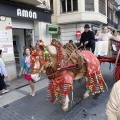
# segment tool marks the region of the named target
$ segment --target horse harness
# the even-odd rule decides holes
[[[76,70],[81,69],[82,69],[82,66],[86,66],[86,64],[82,55],[83,54],[79,54],[75,51],[77,51],[77,47],[76,49],[75,46],[70,55],[69,55],[66,53],[69,57],[66,62],[66,59],[64,59],[63,51],[62,50],[62,46],[60,42],[59,41],[57,46],[56,44],[55,46],[57,50],[57,69],[58,70],[54,71],[51,66],[47,67],[46,69],[46,73],[49,79],[53,79],[56,78],[61,75],[63,71],[68,71],[66,72],[72,71],[75,75],[76,71]],[[77,63],[76,63],[68,65],[69,59],[70,61],[74,52],[75,54],[77,59]],[[65,65],[62,65],[62,59],[64,61]],[[81,71],[78,73],[84,73],[87,71]],[[81,63],[81,65],[77,64],[80,63]],[[78,52],[80,52],[79,50]]]

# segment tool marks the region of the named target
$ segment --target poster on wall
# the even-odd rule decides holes
[[[6,31],[0,31],[0,40],[8,40],[8,32]]]
[[[0,49],[2,50],[3,54],[8,55],[9,54],[13,54],[13,44],[11,43],[0,43]]]

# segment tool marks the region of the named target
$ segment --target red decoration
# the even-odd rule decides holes
[[[36,57],[37,55],[36,51],[35,49],[32,53],[32,56]]]
[[[12,29],[12,26],[6,26],[6,30],[11,29]]]
[[[39,40],[39,45],[40,45],[44,47],[45,46],[43,41],[41,40]]]
[[[79,30],[76,31],[76,36],[79,37],[81,36],[81,31]]]
[[[65,73],[61,75],[56,78],[50,80],[50,82],[48,86],[48,94],[47,99],[49,99],[50,97],[51,101],[51,102],[55,102],[53,101],[58,100],[60,102],[64,102],[64,99],[69,92],[72,86],[73,78],[73,76],[66,72],[67,73]],[[67,85],[65,86],[66,90],[65,88],[63,92],[63,89],[64,85]]]

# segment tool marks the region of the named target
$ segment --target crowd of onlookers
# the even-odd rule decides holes
[[[106,27],[104,27],[102,31],[96,30],[95,33],[95,41],[103,40],[104,41],[110,39],[112,39],[120,41],[120,37],[119,32],[118,32],[114,30],[113,31],[109,29]]]
[[[107,29],[109,28],[105,26],[100,32],[100,30],[90,31],[90,28],[88,24],[87,23],[84,27],[84,31],[81,35],[80,39],[78,40],[76,41],[78,42],[74,42],[74,40],[69,40],[69,43],[73,44],[75,43],[78,48],[87,48],[85,49],[90,50],[91,47],[91,51],[94,53],[96,45],[95,43],[99,41],[107,41],[111,39],[113,39],[117,41],[120,41],[120,33],[118,31]]]

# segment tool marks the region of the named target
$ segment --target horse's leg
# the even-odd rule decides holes
[[[54,91],[53,87],[54,87],[52,82],[51,79],[48,86],[48,90],[46,91],[48,91],[47,96],[47,100],[50,100],[53,104],[55,101],[54,95]]]
[[[68,96],[67,94],[64,102],[62,105],[62,108],[64,112],[68,111],[69,107],[69,101],[70,101]]]
[[[86,92],[84,94],[83,99],[87,99],[90,95],[90,92],[87,88],[87,84],[86,87]],[[86,81],[86,85],[89,80],[88,77],[85,77]]]
[[[64,112],[68,111],[69,107],[69,100],[70,102],[69,97],[67,92],[67,95],[63,95],[63,96],[62,100],[63,98],[62,102],[63,100],[62,108]],[[63,88],[65,92],[66,91],[67,91],[69,84],[64,84]]]

